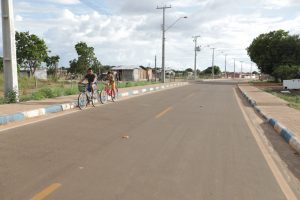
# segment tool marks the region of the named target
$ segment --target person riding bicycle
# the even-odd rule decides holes
[[[115,97],[116,91],[115,93],[116,89],[116,86],[114,74],[110,71],[109,71],[107,75],[108,84],[111,88],[112,92],[112,96]]]
[[[94,90],[96,87],[97,76],[94,74],[92,68],[89,68],[87,71],[87,73],[84,78],[81,82],[82,84],[86,79],[88,83],[87,88],[87,89],[90,93],[91,91],[93,95],[94,91]]]

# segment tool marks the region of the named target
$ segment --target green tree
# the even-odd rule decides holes
[[[28,32],[16,32],[16,41],[17,57],[17,61],[20,66],[29,69],[32,75],[36,72],[35,71],[48,56],[48,48],[44,40],[41,39],[37,36]]]
[[[0,57],[0,72],[3,72],[4,68],[3,70],[3,57]]]
[[[219,66],[214,66],[214,74],[217,75],[221,74],[221,71]],[[212,74],[212,67],[209,67],[205,69],[202,73],[207,74]]]
[[[247,48],[248,54],[253,62],[255,62],[262,73],[263,73],[275,76],[277,75],[277,73],[273,74],[277,67],[284,65],[300,65],[300,40],[299,35],[289,35],[289,32],[282,30],[277,30],[279,31],[274,31],[264,34],[259,35],[258,37],[254,39],[250,46]]]
[[[60,58],[57,54],[56,56],[51,56],[46,58],[45,61],[48,68],[48,70],[50,74],[54,74],[56,77],[57,72],[57,68]]]
[[[282,65],[281,65],[274,70],[273,75],[281,80],[282,83],[284,79],[285,80],[296,78],[299,78],[300,76],[300,66]]]
[[[85,73],[87,69],[91,67],[94,71],[98,72],[99,71],[101,67],[101,63],[100,62],[95,55],[93,47],[89,47],[85,42],[80,42],[75,45],[75,49],[78,55],[78,58],[70,61],[70,69],[69,71],[73,73]]]
[[[193,72],[195,71],[191,68],[188,68],[184,71],[187,72]]]

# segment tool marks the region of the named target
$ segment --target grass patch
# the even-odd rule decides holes
[[[137,82],[129,81],[127,82],[120,82],[117,84],[118,88],[125,88],[129,87],[144,86],[153,84],[157,84],[159,82],[155,82],[141,81]]]
[[[300,94],[292,94],[294,93],[289,94],[285,94],[278,92],[270,90],[265,90],[265,91],[270,93],[288,102],[289,102],[289,106],[300,110]]]
[[[78,88],[74,86],[75,87],[66,87],[68,88],[62,87],[48,87],[42,88],[29,94],[24,95],[20,94],[19,99],[20,103],[21,102],[33,100],[41,100],[49,98],[53,98],[57,97],[64,96],[74,95],[79,93]],[[4,104],[9,102],[8,99],[4,98],[5,97],[0,97],[0,104]]]

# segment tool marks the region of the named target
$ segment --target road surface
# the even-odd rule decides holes
[[[250,130],[238,104],[234,92],[232,84],[212,83],[203,84],[199,83],[135,98],[95,108],[0,132],[0,200],[42,199],[53,200],[192,200],[200,199],[207,200],[222,199],[235,200],[274,200],[286,198],[259,148]]]

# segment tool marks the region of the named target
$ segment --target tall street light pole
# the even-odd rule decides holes
[[[229,55],[225,54],[225,78],[228,78],[227,73],[227,56]]]
[[[162,75],[161,80],[162,78],[162,83],[165,83],[165,13],[166,9],[168,9],[172,7],[170,6],[164,6],[162,7],[157,7],[157,9],[162,9],[163,11],[163,17],[162,32]]]
[[[18,99],[18,85],[17,64],[16,50],[15,37],[14,19],[13,8],[13,4],[12,0],[1,0],[2,18],[2,23],[3,45],[3,57],[4,71],[5,93],[6,95],[9,91],[13,91],[16,92],[17,96],[17,101]]]
[[[195,50],[194,48],[195,53],[194,58],[194,80],[198,79],[197,78],[197,51],[200,51],[200,47],[197,46],[197,39],[201,36],[193,36],[195,45]]]
[[[235,66],[236,59],[234,57],[233,61],[234,59],[234,72],[233,79],[235,79],[236,69],[236,64]]]
[[[241,73],[240,78],[242,78],[243,68],[243,61],[240,61],[241,65]]]
[[[227,76],[227,57],[228,55],[223,51],[221,52],[224,54],[225,58],[225,66],[224,64],[225,68],[225,78],[229,78]]]
[[[251,80],[253,77],[252,65],[253,63],[251,61],[251,67],[250,72],[251,70]]]
[[[165,36],[165,32],[175,25],[179,20],[183,18],[188,18],[185,16],[186,17],[181,17],[179,18],[172,24],[168,27],[166,29],[165,24],[165,15],[166,9],[168,9],[172,7],[170,6],[163,6],[161,7],[157,6],[157,9],[162,9],[163,11],[163,16],[162,33],[162,82],[165,83],[165,38],[166,40]]]
[[[157,75],[157,56],[155,54],[155,81],[156,83]]]
[[[212,76],[214,80],[214,60],[215,48],[210,48],[213,50],[212,57]]]

